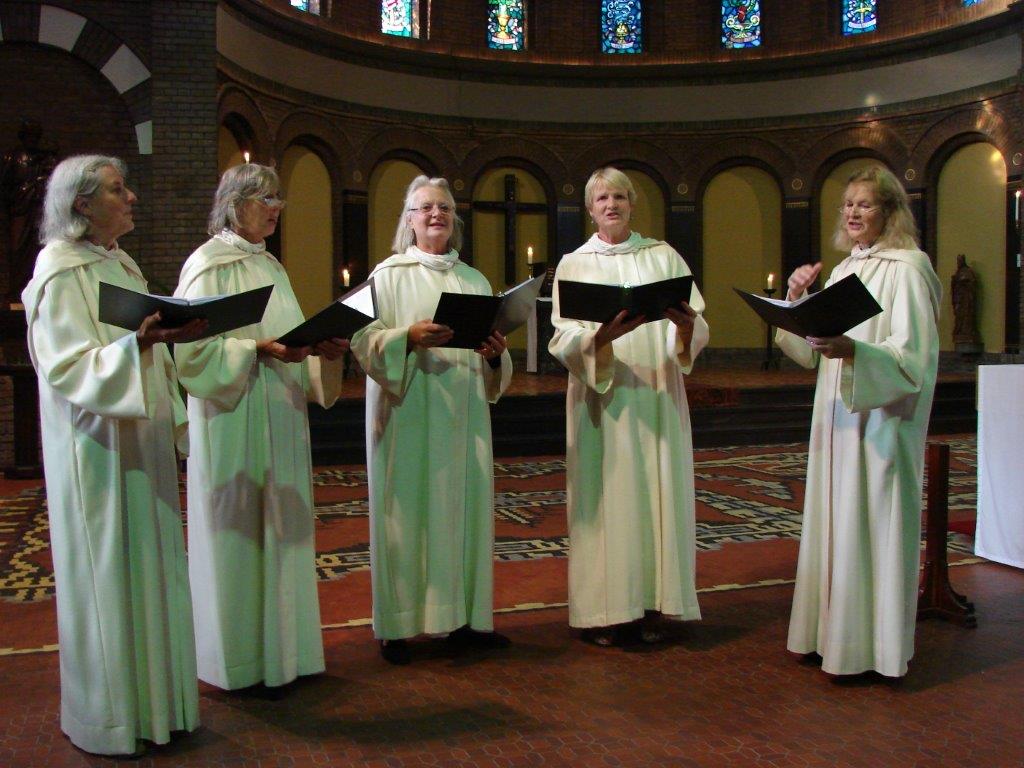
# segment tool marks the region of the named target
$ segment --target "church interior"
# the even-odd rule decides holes
[[[79,766],[112,762],[77,750],[59,733],[59,668],[34,374],[27,352],[22,294],[39,247],[29,235],[47,171],[62,157],[95,152],[123,158],[137,199],[134,230],[120,240],[158,293],[171,294],[185,258],[206,239],[206,219],[221,172],[244,161],[275,166],[287,205],[267,248],[281,260],[306,317],[335,299],[388,258],[406,187],[419,174],[448,179],[466,233],[460,258],[480,270],[497,293],[553,268],[595,232],[583,200],[587,178],[604,165],[622,169],[637,190],[631,229],[669,244],[685,258],[705,299],[710,339],[686,384],[692,419],[698,512],[698,585],[704,619],[675,627],[666,643],[632,654],[584,646],[566,624],[565,369],[549,353],[551,292],[539,302],[535,320],[509,336],[514,383],[491,411],[496,469],[495,626],[513,639],[510,649],[461,658],[426,640],[408,668],[382,662],[370,630],[364,375],[350,363],[341,401],[328,411],[310,405],[317,527],[317,561],[327,672],[296,684],[281,698],[200,686],[201,728],[139,758],[145,765],[555,766],[1024,766],[1024,729],[1019,714],[1024,675],[1024,570],[975,555],[973,543],[979,472],[979,367],[1020,364],[1024,167],[1024,0],[695,0],[508,0],[0,0],[0,470],[0,765]],[[781,298],[794,268],[821,261],[825,276],[847,255],[832,244],[847,178],[866,165],[884,165],[904,184],[925,250],[943,287],[938,382],[928,441],[949,448],[948,468],[928,462],[927,488],[948,487],[943,562],[976,614],[920,620],[908,677],[834,680],[784,650],[793,590],[815,376],[783,359],[762,319],[747,309],[734,290]],[[967,320],[952,298],[970,291]]]

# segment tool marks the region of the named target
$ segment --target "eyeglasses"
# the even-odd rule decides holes
[[[859,214],[866,215],[878,210],[879,206],[876,205],[872,206],[865,205],[860,203],[856,204],[850,203],[845,203],[838,208],[839,213],[849,214],[855,211]]]
[[[419,206],[407,209],[412,212],[417,212],[423,215],[429,215],[436,209],[438,213],[444,216],[447,216],[451,214],[453,209],[449,204],[441,202],[443,203],[425,203]]]
[[[286,201],[277,195],[264,195],[251,198],[272,209],[281,209],[285,207]]]

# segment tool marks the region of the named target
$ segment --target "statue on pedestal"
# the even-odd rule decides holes
[[[20,145],[4,154],[0,166],[0,199],[5,213],[6,229],[6,252],[8,267],[8,296],[10,302],[19,302],[21,292],[32,275],[35,259],[41,247],[38,241],[39,227],[47,180],[57,163],[57,151],[41,146],[42,128],[38,121],[23,119],[18,134]]]
[[[957,269],[951,278],[950,289],[954,320],[953,331],[953,340],[957,351],[968,353],[979,353],[982,349],[976,326],[976,306],[977,274],[967,265],[965,255],[960,253],[957,257]]]

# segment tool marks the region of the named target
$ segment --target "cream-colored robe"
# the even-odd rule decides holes
[[[331,406],[340,391],[341,365],[311,357],[298,365],[256,356],[256,340],[281,336],[304,320],[283,266],[263,248],[228,232],[210,239],[190,256],[183,267],[176,295],[191,298],[219,294],[233,294],[271,284],[274,288],[261,322],[193,343],[175,345],[179,377],[188,392],[191,453],[188,463],[188,520],[189,570],[193,589],[199,679],[230,690],[257,684],[281,686],[301,675],[323,672],[324,664],[315,568],[313,500],[307,398]]]
[[[445,633],[467,624],[482,632],[493,628],[493,466],[489,402],[495,402],[508,385],[512,371],[509,353],[502,354],[500,369],[494,369],[475,352],[464,349],[432,348],[406,352],[408,326],[432,317],[442,291],[491,295],[491,287],[480,272],[459,261],[449,270],[432,269],[419,263],[414,246],[405,254],[392,256],[373,270],[380,318],[353,336],[352,350],[368,376],[366,389],[367,463],[370,500],[371,565],[374,633],[381,639],[401,639],[424,633]]]
[[[567,395],[567,473],[569,545],[569,621],[575,627],[607,626],[635,620],[651,609],[682,620],[701,618],[695,588],[695,508],[691,430],[683,377],[710,336],[704,317],[697,317],[689,346],[684,346],[673,323],[665,319],[649,322],[596,351],[593,343],[600,324],[563,318],[559,312],[558,285],[560,280],[622,285],[638,285],[691,274],[682,257],[666,243],[632,234],[626,242],[612,247],[595,236],[577,250],[563,257],[556,270],[552,320],[555,330],[548,349],[570,372]],[[704,300],[694,285],[691,307],[699,313],[704,311]]]
[[[810,436],[807,481],[797,577],[787,647],[795,653],[817,652],[823,657],[822,670],[834,674],[855,674],[872,669],[886,676],[902,676],[913,653],[918,585],[924,447],[937,373],[938,349],[937,323],[942,289],[927,256],[919,251],[873,249],[855,252],[836,267],[826,285],[856,273],[884,311],[846,333],[856,343],[853,360],[820,359],[802,338],[780,330],[775,339],[786,354],[804,367],[819,366]]]
[[[61,677],[61,727],[77,747],[96,754],[131,754],[139,738],[165,744],[174,730],[193,730],[199,724],[191,609],[178,490],[176,431],[184,438],[185,417],[169,352],[162,343],[140,353],[134,333],[98,321],[98,294],[101,281],[143,292],[148,288],[136,264],[126,253],[77,242],[53,241],[39,253],[33,278],[22,294],[27,313],[29,351],[38,376],[44,462],[56,591]]]

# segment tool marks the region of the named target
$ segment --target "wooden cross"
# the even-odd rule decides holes
[[[505,285],[510,286],[516,283],[516,275],[515,264],[517,248],[516,223],[518,214],[531,214],[548,213],[548,206],[544,203],[530,203],[518,202],[516,194],[517,179],[515,174],[505,174],[504,179],[504,200],[500,202],[492,201],[474,201],[472,205],[474,210],[504,213],[505,252],[504,269]]]

